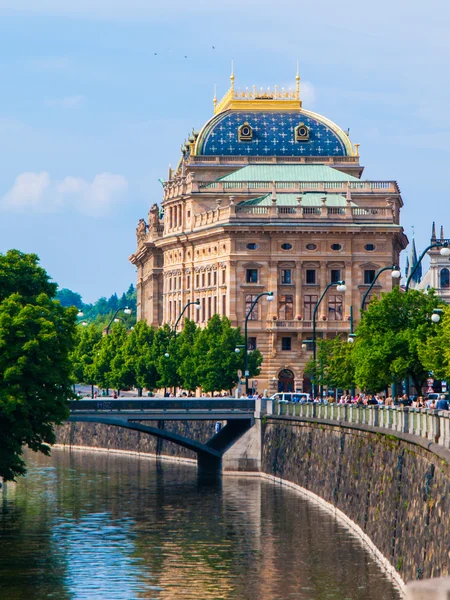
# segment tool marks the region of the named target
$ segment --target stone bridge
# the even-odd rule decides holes
[[[70,413],[69,422],[85,422],[106,424],[141,432],[172,442],[196,453],[198,457],[199,467],[203,469],[221,470],[223,454],[247,431],[255,424],[255,400],[246,399],[240,400],[224,398],[198,398],[176,399],[156,399],[78,400],[70,402]],[[226,425],[205,443],[180,435],[175,432],[158,427],[158,423],[166,421],[226,421]]]

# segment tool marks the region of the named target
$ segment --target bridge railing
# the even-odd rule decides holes
[[[283,403],[267,400],[267,414],[282,416],[303,417],[351,424],[366,425],[377,428],[416,435],[446,448],[450,448],[450,411],[442,411],[427,409],[419,409],[404,407],[365,406],[361,405],[305,403]]]
[[[254,412],[255,408],[255,400],[249,399],[209,398],[176,398],[172,399],[117,399],[105,400],[101,399],[75,400],[70,402],[70,412],[83,411],[107,411],[111,412],[130,411],[195,411],[214,411],[221,410]]]

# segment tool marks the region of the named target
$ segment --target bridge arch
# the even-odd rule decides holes
[[[99,415],[91,416],[71,414],[68,420],[70,422],[83,422],[96,423],[110,425],[124,428],[149,434],[161,439],[174,443],[194,452],[199,456],[220,459],[222,455],[221,451],[215,448],[167,430],[117,417],[112,417]]]

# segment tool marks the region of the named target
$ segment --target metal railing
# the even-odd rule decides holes
[[[450,411],[442,411],[427,409],[419,409],[403,407],[368,406],[352,404],[284,403],[267,400],[267,415],[286,416],[334,421],[342,424],[365,425],[395,432],[406,433],[421,437],[429,441],[440,445],[446,448],[450,448]]]

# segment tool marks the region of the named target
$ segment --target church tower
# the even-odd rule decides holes
[[[419,289],[435,289],[438,296],[448,303],[450,303],[450,257],[441,255],[439,248],[432,248],[428,253],[430,261],[429,268],[419,285],[415,286]],[[445,238],[443,225],[440,228],[440,233],[438,238],[436,235],[436,229],[434,221],[433,223],[430,244],[438,242],[446,243],[450,245],[450,239]]]

